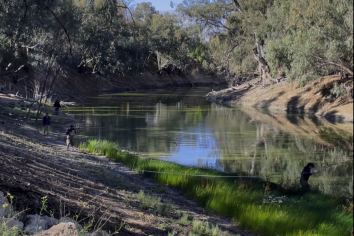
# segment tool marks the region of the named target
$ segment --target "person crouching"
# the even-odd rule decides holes
[[[76,134],[76,130],[73,125],[70,125],[70,128],[67,130],[66,135],[66,140],[67,150],[69,150],[70,144],[73,149],[74,145],[74,137]]]
[[[304,168],[302,172],[301,173],[300,183],[303,189],[305,190],[309,190],[310,188],[310,186],[308,182],[309,179],[312,174],[312,169],[316,167],[315,166],[313,163],[308,163]]]

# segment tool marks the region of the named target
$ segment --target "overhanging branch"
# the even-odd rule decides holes
[[[324,63],[336,66],[344,70],[350,74],[351,75],[353,75],[353,70],[341,64],[336,63],[331,61],[329,61],[323,58],[319,57],[316,56],[317,59],[323,63]]]
[[[68,40],[70,47],[70,54],[72,54],[72,46],[70,37],[68,32],[64,25],[62,23],[53,11],[45,4],[41,1],[40,2],[43,6],[46,9],[51,13],[59,24],[63,29],[68,39]]]

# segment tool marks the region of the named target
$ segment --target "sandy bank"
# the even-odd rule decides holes
[[[259,79],[255,79],[236,88],[231,88],[220,91],[213,91],[207,95],[207,100],[217,103],[229,105],[234,107],[239,106],[248,106],[260,108],[264,108],[275,111],[302,113],[309,113],[324,117],[330,121],[343,122],[353,122],[353,100],[352,93],[353,79],[342,80],[337,76],[327,76],[308,83],[304,86],[300,86],[299,80],[291,84],[284,81],[280,83],[263,87],[258,83]],[[336,83],[345,86],[351,86],[350,94],[345,95],[338,98],[331,92]]]

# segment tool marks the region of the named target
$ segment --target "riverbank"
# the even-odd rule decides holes
[[[188,167],[151,158],[142,158],[120,150],[114,142],[91,140],[81,145],[80,149],[92,153],[104,155],[113,160],[126,164],[129,168],[145,174],[165,185],[176,187],[182,189],[192,198],[196,200],[206,208],[231,217],[243,226],[263,235],[293,235],[349,235],[352,228],[352,203],[345,207],[344,199],[322,195],[313,191],[305,193],[297,187],[297,183],[283,188],[263,180],[242,177],[235,174],[229,174],[212,170]],[[338,207],[342,205],[342,210]]]
[[[9,97],[1,94],[0,105],[0,191],[13,195],[13,208],[18,212],[24,211],[26,215],[41,213],[43,197],[47,197],[47,211],[41,215],[52,215],[57,219],[68,216],[74,218],[78,217],[78,222],[89,232],[93,232],[102,228],[108,232],[114,233],[122,226],[118,235],[200,235],[218,235],[251,236],[256,235],[240,228],[230,217],[224,217],[210,212],[203,208],[178,189],[160,184],[149,178],[129,169],[126,165],[109,160],[103,156],[81,153],[77,149],[66,151],[63,134],[69,124],[76,124],[72,117],[64,115],[57,117],[53,116],[51,131],[50,135],[45,136],[36,127],[32,120],[27,124],[24,119],[25,109],[29,104],[15,97]]]
[[[338,76],[327,76],[308,83],[304,86],[300,86],[300,81],[296,80],[291,84],[285,81],[264,87],[259,83],[259,79],[255,79],[238,87],[231,88],[219,91],[213,91],[207,95],[207,100],[217,103],[228,105],[234,107],[240,106],[262,108],[280,112],[297,113],[309,113],[317,116],[324,117],[329,120],[342,123],[345,122],[353,122],[353,77],[345,81]],[[336,94],[343,95],[337,98]]]
[[[120,151],[114,143],[104,142],[106,144],[90,142],[87,151],[97,154],[95,155],[79,152],[66,152],[61,136],[67,126],[75,121],[69,116],[53,117],[52,135],[43,137],[36,129],[20,129],[22,123],[20,113],[13,113],[16,117],[0,116],[4,122],[5,132],[1,133],[0,156],[1,164],[0,177],[7,185],[5,190],[14,195],[15,199],[21,199],[22,205],[15,204],[17,210],[24,209],[27,203],[35,204],[38,214],[43,196],[48,196],[50,210],[54,211],[58,220],[62,213],[61,209],[65,204],[64,215],[75,215],[80,212],[80,222],[85,226],[85,218],[94,210],[96,220],[107,214],[106,230],[112,232],[123,223],[129,222],[119,235],[182,235],[198,235],[201,230],[207,235],[243,235],[248,233],[240,230],[234,222],[263,235],[299,235],[300,231],[304,235],[350,235],[352,215],[341,206],[347,206],[345,201],[317,194],[306,194],[301,197],[291,196],[283,197],[284,192],[279,192],[267,187],[263,182],[224,180],[189,177],[185,175],[221,175],[218,172],[185,167],[166,162],[159,164],[154,160],[140,159],[129,153]],[[141,169],[161,172],[176,173],[178,176],[142,172]],[[216,211],[229,218],[206,213],[205,209]],[[11,106],[27,106],[11,98]],[[153,178],[162,182],[158,184],[145,177]],[[173,187],[183,188],[187,195]],[[108,160],[103,155],[118,159]],[[16,119],[16,127],[11,124]],[[5,185],[1,181],[0,190]],[[198,205],[189,199],[197,200]],[[199,212],[199,216],[195,216],[195,211]]]

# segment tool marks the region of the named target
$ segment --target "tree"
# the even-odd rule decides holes
[[[309,78],[330,74],[337,70],[342,70],[346,73],[353,75],[353,7],[352,1],[348,0],[340,0],[334,4],[331,0],[317,1],[301,1],[276,1],[273,7],[269,9],[267,24],[269,29],[269,40],[266,46],[267,55],[271,68],[283,70],[287,75],[289,79],[301,77],[305,81]]]
[[[253,51],[256,40],[258,52],[254,55],[260,65],[261,64],[260,70],[267,65],[261,65],[265,60],[261,52],[262,47],[259,43],[264,41],[264,35],[258,33],[260,26],[265,20],[264,16],[267,6],[272,4],[272,0],[243,1],[241,5],[238,1],[228,0],[215,1],[211,0],[186,0],[179,7],[179,11],[192,19],[203,27],[210,36],[210,49],[218,69],[227,76],[229,76],[234,73],[253,73],[256,63],[251,60]]]
[[[290,80],[301,77],[304,81],[308,78],[316,77],[320,75],[327,75],[339,70],[343,73],[353,74],[353,3],[349,0],[340,0],[334,4],[331,0],[319,1],[308,1],[304,0],[292,1],[270,0],[245,0],[241,1],[227,0],[185,0],[179,7],[179,11],[203,27],[210,36],[210,45],[209,49],[220,71],[228,76],[233,73],[244,73],[255,69],[256,64],[249,59],[253,57],[258,64],[258,72],[264,84],[275,77],[285,75]]]

